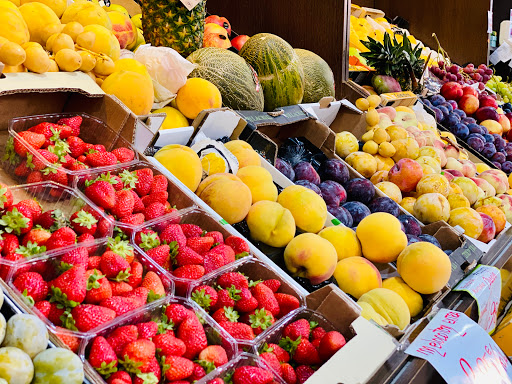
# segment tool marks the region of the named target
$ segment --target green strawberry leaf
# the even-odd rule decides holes
[[[87,284],[87,291],[94,289],[100,288],[101,284],[97,281],[105,277],[105,275],[102,275],[98,270],[94,269],[94,272],[88,277]]]
[[[235,259],[238,260],[244,257],[249,256],[249,253],[247,252],[243,252],[235,255]]]
[[[145,233],[141,233],[141,242],[139,245],[139,247],[146,251],[150,249],[154,248],[160,245],[161,245],[160,239],[156,233],[147,234]]]
[[[119,282],[125,281],[126,282],[132,274],[130,272],[130,268],[125,269],[127,270],[121,271],[120,271],[116,277],[112,280]]]
[[[204,309],[208,311],[212,302],[211,296],[208,294],[206,294],[206,290],[205,289],[201,289],[201,290],[194,291],[191,296],[191,299]]]
[[[93,225],[97,224],[99,222],[98,221],[91,213],[81,210],[77,212],[77,217],[71,221],[77,224],[88,229],[91,229]]]
[[[172,320],[170,320],[164,313],[161,317],[161,321],[159,322],[158,323],[158,334],[162,334],[167,332],[167,330],[173,330],[175,326]]]
[[[69,329],[73,331],[78,331],[78,330],[75,325],[75,321],[72,316],[70,312],[66,310],[60,317],[60,319],[62,322],[63,327]]]
[[[249,321],[252,328],[257,329],[255,328],[260,328],[263,330],[267,329],[269,327],[273,324],[272,320],[273,320],[272,316],[267,314],[267,311],[263,308],[259,309],[255,309],[255,313],[249,316]]]
[[[195,362],[205,369],[206,374],[208,374],[214,370],[216,369],[215,365],[213,362],[204,360],[196,360]]]
[[[143,383],[141,384],[158,384],[159,382],[158,378],[157,378],[153,372],[148,372],[150,373],[140,373],[136,374],[137,377],[143,380]]]
[[[15,253],[19,254],[26,258],[26,259],[30,259],[36,255],[37,255],[46,251],[46,247],[45,246],[41,246],[36,243],[29,241],[26,246],[20,246],[16,249]]]
[[[229,295],[229,296],[232,300],[237,301],[241,299],[241,297],[239,294],[242,292],[233,285],[226,289]]]
[[[34,169],[33,158],[33,154],[31,153],[27,153],[26,164],[26,166],[30,169]]]
[[[132,373],[136,375],[140,373],[141,373],[139,368],[141,367],[143,363],[142,362],[138,362],[130,359],[128,355],[125,355],[124,358],[119,360],[119,364],[123,365],[124,368],[127,372]]]
[[[290,337],[283,338],[279,341],[278,345],[292,355],[296,352],[295,351],[300,343],[301,339],[301,335],[295,341],[289,338]]]
[[[15,165],[19,163],[20,161],[19,155],[15,152],[14,147],[14,140],[12,136],[10,136],[7,141],[5,147],[5,152],[3,158],[4,161],[8,161],[11,165]]]
[[[138,181],[138,177],[136,173],[137,172],[131,172],[127,170],[124,170],[123,172],[118,175],[121,179],[124,185],[124,186],[128,187],[132,189],[135,188],[136,184]]]
[[[25,303],[30,307],[33,307],[35,303],[34,299],[32,298],[33,297],[28,295],[28,291],[29,290],[25,289],[22,294],[22,298]]]
[[[20,235],[21,229],[25,229],[29,227],[30,219],[25,217],[15,206],[12,211],[8,211],[1,217],[0,221],[0,225],[4,226],[5,232],[10,233],[14,232],[15,234]]]
[[[96,371],[107,378],[112,374],[118,371],[117,370],[116,363],[118,362],[114,360],[107,364],[105,361],[102,362],[100,367],[94,367]]]
[[[153,290],[150,290],[149,295],[148,293],[147,303],[150,303],[159,299],[163,296],[161,295],[156,294]]]
[[[237,322],[239,318],[239,315],[237,311],[236,311],[231,307],[223,307],[225,317],[231,322]]]
[[[249,287],[254,287],[260,283],[264,282],[262,281],[264,280],[255,280],[257,281],[250,280],[249,283]]]
[[[109,238],[107,242],[107,248],[111,251],[126,259],[126,257],[133,254],[134,249],[130,244],[128,240],[124,240],[119,236],[114,237],[116,238]]]

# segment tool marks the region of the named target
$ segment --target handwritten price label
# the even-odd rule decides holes
[[[448,384],[512,384],[512,366],[505,355],[487,333],[478,325],[464,314],[456,311],[441,309],[428,325],[411,344],[405,352],[409,354],[429,361]]]
[[[185,6],[190,12],[197,4],[201,3],[202,0],[180,0]]]
[[[495,267],[479,265],[474,272],[462,281],[455,287],[454,291],[464,291],[469,293],[477,302],[479,313],[479,319],[478,323],[483,329],[489,333],[493,332],[496,326],[497,317],[497,313],[500,301],[501,291],[501,278],[499,270]]]

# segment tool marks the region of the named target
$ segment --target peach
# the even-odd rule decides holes
[[[464,177],[464,175],[461,171],[453,169],[446,169],[442,172],[447,173],[451,174],[454,177]],[[451,179],[450,181],[452,181]]]
[[[403,298],[407,305],[409,309],[411,317],[418,315],[423,309],[423,299],[421,295],[408,286],[402,278],[398,277],[390,277],[392,278],[385,279],[382,283],[382,287],[393,291],[399,294]]]
[[[480,207],[475,210],[480,213],[483,213],[491,217],[494,222],[496,229],[496,235],[498,235],[505,227],[507,220],[504,212],[499,208],[494,205],[485,205]]]
[[[450,212],[450,216],[448,222],[452,226],[460,226],[464,231],[465,235],[472,238],[477,239],[481,234],[483,230],[483,222],[481,217],[478,212],[471,208],[466,208],[462,207],[454,209]]]
[[[426,224],[442,220],[446,221],[450,215],[450,206],[448,200],[441,193],[427,193],[418,197],[413,207],[413,214],[417,219]]]
[[[449,193],[459,194],[463,195],[463,192],[461,188],[456,184],[451,181],[450,184],[451,192]]]
[[[423,175],[428,175],[437,173],[435,169],[429,165],[424,163],[420,163],[420,165],[422,169]]]
[[[358,299],[367,292],[382,286],[382,281],[380,273],[376,267],[368,260],[359,256],[346,258],[338,262],[334,274],[336,281],[341,290]]]
[[[489,182],[495,189],[497,194],[505,193],[509,189],[509,185],[507,177],[505,173],[499,170],[491,169],[492,170],[487,170],[479,174],[478,177],[483,179]]]
[[[489,205],[493,205],[497,207],[501,210],[503,210],[504,202],[503,200],[495,196],[490,196],[492,197],[484,197],[478,200],[477,201],[473,206],[474,210],[482,206]]]
[[[508,178],[509,186],[511,189],[512,187],[512,174],[510,174]]]
[[[416,187],[416,192],[420,195],[428,193],[439,193],[448,198],[450,191],[450,187],[449,182],[443,175],[439,174],[431,174],[422,177]]]
[[[450,182],[452,181],[455,176],[453,175],[449,172],[442,171],[441,174]]]
[[[419,164],[423,164],[428,165],[433,168],[435,173],[440,173],[441,171],[441,167],[440,163],[437,159],[427,156],[421,156],[416,159],[416,160]]]
[[[457,148],[452,145],[447,145],[444,151],[447,158],[451,158],[458,159],[459,157],[460,152],[458,148]],[[456,141],[455,137],[452,141]]]
[[[237,176],[230,173],[217,173],[207,177],[203,180],[201,182],[195,191],[196,195],[200,195],[204,189],[212,183],[225,178],[230,179],[236,181],[242,181]]]
[[[477,177],[470,177],[475,183],[476,185],[484,191],[485,197],[489,197],[497,195],[496,194],[496,189],[488,182],[485,179]]]
[[[396,151],[395,155],[393,156],[393,160],[396,162],[403,158],[416,159],[419,155],[419,146],[416,140],[411,137],[405,139],[395,140],[390,143],[395,147]]]
[[[498,121],[502,127],[503,131],[502,130],[503,134],[505,134],[509,132],[511,128],[511,124],[509,119],[505,115],[501,114],[499,115],[499,119]]]
[[[386,130],[390,138],[390,141],[405,139],[408,137],[408,132],[403,128],[399,126],[394,125],[390,125],[392,126],[387,127]]]
[[[284,247],[295,237],[296,229],[294,218],[289,210],[274,202],[262,200],[252,205],[248,213],[246,220],[252,239],[256,240],[273,247]]]
[[[465,112],[468,116],[473,114],[474,113],[478,110],[480,104],[478,98],[473,95],[468,95],[461,96],[463,97],[459,100],[458,104],[459,108]]]
[[[479,213],[482,219],[483,225],[483,229],[481,235],[476,239],[482,242],[487,243],[494,239],[494,238],[496,234],[496,228],[493,220],[489,215],[479,212],[481,213]]]
[[[336,154],[343,158],[347,157],[349,154],[358,151],[359,146],[357,138],[351,133],[347,131],[344,131],[336,134],[335,144],[336,148]]]
[[[490,134],[497,134],[501,135],[503,132],[503,127],[499,122],[494,120],[488,119],[479,124],[485,127],[486,127]]]
[[[371,155],[363,152],[358,151],[349,154],[346,158],[346,162],[351,166],[365,178],[369,178],[373,176],[377,170],[377,162],[375,158]]]
[[[446,162],[445,167],[447,170],[456,170],[462,173],[463,171],[463,166],[461,162],[456,158],[450,157],[448,157]]]
[[[106,12],[112,24],[112,31],[118,40],[120,45],[120,48],[123,49],[127,48],[127,46],[131,46],[137,39],[137,31],[135,26],[131,20],[130,17],[116,11]]]
[[[423,176],[423,172],[421,167],[419,163],[411,159],[407,158],[403,158],[396,163],[391,169],[388,174],[389,180],[398,186],[402,192],[410,192],[414,190],[416,186]]]
[[[382,171],[377,171],[370,179],[370,180],[374,185],[384,181],[388,181],[388,171],[380,170]]]
[[[391,182],[387,181],[383,181],[376,184],[375,187],[382,191],[385,194],[393,200],[399,204],[402,200],[402,194],[398,186]]]
[[[309,189],[299,185],[293,185],[288,187],[287,187],[279,194],[277,202],[285,208],[289,209],[293,216],[297,227],[304,232],[318,233],[323,227],[327,216],[327,208],[323,199],[316,193]]]
[[[472,206],[476,202],[479,196],[479,189],[475,182],[469,178],[463,177],[457,177],[452,180],[452,182],[460,187],[464,195]]]
[[[467,177],[475,177],[476,173],[476,167],[474,163],[470,160],[461,160],[462,166],[462,173]]]
[[[503,201],[503,205],[501,209],[502,209],[506,216],[509,223],[512,223],[512,196],[508,194],[501,194],[496,197],[498,197]]]
[[[385,114],[390,118],[388,119],[394,120],[396,116],[396,112],[395,108],[391,107],[384,107],[378,109],[379,114]]]
[[[385,157],[378,154],[377,154],[373,156],[377,162],[377,172],[382,171],[388,171],[393,167],[395,163],[392,158],[388,157]],[[388,143],[386,144],[390,145],[392,144]]]
[[[447,199],[450,205],[450,210],[461,207],[465,207],[469,208],[470,204],[467,198],[462,194],[453,194],[453,193],[448,195]]]
[[[413,208],[416,201],[416,198],[414,197],[404,197],[401,202],[400,205],[400,206],[412,215],[414,211]]]
[[[239,163],[239,168],[251,165],[260,166],[261,162],[260,157],[257,152],[253,150],[252,146],[248,143],[244,141],[240,140],[233,140],[223,144],[237,159]]]
[[[477,172],[480,173],[481,173],[487,170],[491,169],[487,164],[483,163],[476,163]]]
[[[347,258],[355,256],[362,256],[361,245],[354,230],[353,229],[341,225],[337,226],[326,227],[318,233],[319,236],[329,241],[335,248],[337,252],[338,261]]]
[[[189,147],[175,144],[171,144],[163,147],[153,156],[158,161],[187,187],[194,192],[196,191],[201,181],[202,175],[202,168],[201,161],[196,152]]]
[[[397,262],[397,268],[398,272],[402,278],[413,290],[422,294],[432,294],[437,292],[443,288],[449,281],[451,274],[451,262],[448,256],[439,248],[433,244],[426,242],[417,242],[406,247],[399,256]]]
[[[369,320],[373,320],[382,325],[394,325],[403,330],[410,324],[410,313],[407,304],[401,296],[392,290],[384,288],[376,288],[361,296],[357,303],[362,309],[361,316]]]
[[[240,169],[237,173],[237,175],[243,183],[247,185],[251,191],[252,199],[252,204],[262,200],[276,201],[278,194],[277,188],[273,181],[272,175],[264,168],[260,166],[247,166]]]

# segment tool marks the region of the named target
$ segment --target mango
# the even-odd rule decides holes
[[[325,221],[327,217],[327,208],[323,199],[313,191],[300,185],[293,185],[285,188],[279,195],[277,201],[279,203],[284,207],[290,210],[295,220],[296,225],[301,231],[316,233],[320,231],[324,226]]]
[[[450,206],[448,200],[441,193],[427,193],[418,197],[413,207],[413,215],[424,224],[432,223],[440,220],[447,221],[450,216]]]
[[[391,214],[382,212],[377,212],[366,217],[361,221],[357,227],[356,232],[358,238],[361,243],[363,256],[375,263],[387,263],[395,261],[400,253],[407,245],[407,237],[401,229],[401,225],[399,220]]]
[[[296,231],[295,221],[290,211],[279,204],[275,202],[262,200],[252,205],[247,215],[246,220],[248,226],[251,234],[251,238],[273,247],[284,247],[294,238]]]
[[[317,234],[327,240],[334,246],[337,252],[338,261],[349,257],[358,256],[362,256],[362,252],[360,243],[356,235],[355,231],[347,227],[339,225],[339,226],[326,227]]]
[[[399,277],[390,277],[392,278],[385,279],[382,283],[382,287],[389,289],[399,294],[404,300],[408,306],[411,317],[414,317],[420,313],[423,309],[423,300],[420,294],[416,292],[411,288],[407,285],[403,279]]]
[[[45,4],[38,2],[33,2],[22,5],[19,9],[28,27],[30,35],[30,41],[36,42],[44,45],[44,42],[41,36],[45,27],[51,24],[60,23],[59,19],[53,10]]]
[[[481,217],[478,212],[471,208],[462,207],[454,209],[450,212],[450,216],[448,222],[452,226],[459,226],[464,229],[464,233],[468,236],[472,238],[478,239],[481,234],[483,230],[483,222]]]
[[[451,263],[449,257],[439,248],[433,244],[426,242],[417,242],[406,247],[399,256],[397,262],[397,270],[405,283],[415,291],[424,294],[432,294],[437,292],[443,288],[449,281],[451,274]]]
[[[382,281],[380,273],[376,267],[368,260],[359,256],[349,257],[339,261],[334,272],[334,277],[340,289],[358,299],[367,292],[382,286]]]
[[[28,27],[22,15],[16,6],[12,3],[6,0],[2,0],[0,3],[0,18],[2,19],[2,23],[0,23],[0,36],[16,44],[22,45],[29,41],[30,36]]]
[[[103,82],[101,88],[105,93],[116,96],[120,100],[136,115],[144,115],[150,113],[153,103],[153,86],[152,81],[145,76],[135,72],[129,71],[116,71],[107,77]]]
[[[62,15],[61,22],[65,24],[75,20],[84,26],[96,24],[104,27],[112,31],[112,24],[108,16],[106,11],[97,4],[87,1],[81,1],[79,2],[75,2],[68,6]]]
[[[389,289],[383,288],[376,288],[362,295],[358,301],[359,306],[364,303],[365,307],[370,306],[374,312],[367,311],[363,308],[361,315],[369,320],[373,319],[372,314],[375,313],[385,320],[387,324],[396,326],[403,331],[410,323],[410,313],[407,304],[399,294]],[[380,317],[376,319],[380,321]]]
[[[195,192],[201,182],[202,174],[202,166],[199,158],[195,151],[186,146],[174,144],[165,146],[158,151],[153,157],[158,161],[187,187],[194,192]]]
[[[264,168],[260,166],[248,166],[242,168],[237,172],[237,176],[241,179],[243,183],[247,185],[251,191],[252,199],[253,204],[262,200],[267,200],[275,202],[277,199],[278,193],[277,188],[273,182],[272,175]]]
[[[261,162],[260,157],[257,152],[253,150],[252,146],[248,143],[244,141],[240,140],[233,140],[224,144],[227,149],[236,157],[239,163],[239,168],[241,168],[252,165],[256,166],[260,166]]]

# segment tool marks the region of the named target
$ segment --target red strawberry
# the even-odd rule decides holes
[[[135,204],[135,200],[133,195],[131,191],[127,190],[121,190],[115,192],[116,203],[115,204],[111,211],[113,215],[120,219],[127,216],[131,215],[133,211]]]
[[[90,258],[89,256],[87,270],[96,269],[100,270],[99,269],[99,265],[101,260],[101,256],[91,256]]]
[[[27,178],[31,171],[31,168],[28,166],[27,161],[23,160],[14,170],[14,174],[19,177],[22,178]]]
[[[40,226],[53,232],[60,228],[67,226],[67,220],[65,214],[61,210],[55,209],[57,210],[50,210],[42,213],[39,217],[35,224],[40,225]]]
[[[294,361],[299,364],[316,365],[322,363],[320,358],[318,352],[314,346],[306,339],[301,338],[299,342],[294,352],[292,352]]]
[[[53,165],[45,168],[41,171],[43,176],[44,181],[53,181],[60,184],[65,185],[69,184],[68,183],[68,179],[67,174],[63,171],[63,167],[60,165]]]
[[[41,314],[43,317],[48,318],[50,312],[51,306],[50,302],[45,300],[41,301],[39,301],[35,303],[34,308],[38,310]]]
[[[262,308],[256,310],[248,316],[250,325],[253,329],[255,335],[258,335],[270,327],[275,323],[275,319],[269,311]]]
[[[155,345],[152,341],[144,339],[138,339],[138,340],[128,343],[124,348],[122,353],[124,358],[122,363],[127,371],[135,372],[133,371],[143,367],[147,364],[155,357],[156,350]]]
[[[154,342],[159,354],[162,356],[183,356],[186,351],[186,346],[184,342],[170,334],[159,334],[153,338],[153,342]]]
[[[303,384],[316,372],[308,365],[301,365],[297,367],[295,371],[297,379],[297,384]]]
[[[205,270],[203,266],[197,265],[187,265],[180,267],[173,271],[174,276],[179,278],[195,280],[199,279],[204,276],[205,272]]]
[[[177,337],[185,343],[186,347],[186,351],[183,356],[186,358],[192,359],[196,358],[200,351],[207,347],[208,343],[207,342],[206,334],[204,330],[202,325],[199,320],[195,315],[192,315],[183,320],[179,326],[177,332]]]
[[[231,307],[222,307],[224,308],[220,308],[213,313],[212,317],[217,323],[226,322],[237,322],[239,318],[239,315],[237,311],[236,311]]]
[[[148,297],[148,301],[153,301],[164,296],[166,292],[163,284],[160,278],[156,273],[152,271],[148,271],[145,276],[141,284],[142,287],[146,288],[149,292]]]
[[[80,132],[80,127],[82,123],[82,117],[80,116],[72,116],[74,117],[63,118],[59,119],[57,123],[58,124],[62,125],[66,125],[70,127],[72,131],[73,136],[78,136]]]
[[[71,171],[76,172],[84,170],[89,168],[90,167],[81,162],[77,161],[76,161],[70,165],[68,169]]]
[[[147,250],[146,252],[148,256],[149,257],[153,260],[159,265],[165,268],[169,268],[169,264],[170,254],[171,251],[169,246],[165,244],[163,244]]]
[[[27,165],[32,165],[31,169],[35,171],[40,171],[47,167],[47,163],[54,164],[59,161],[59,157],[55,154],[45,149],[39,149],[36,151],[40,156],[35,155],[27,154]]]
[[[67,142],[69,146],[70,151],[70,155],[75,159],[84,154],[86,149],[86,145],[84,141],[80,138],[75,136],[72,136],[68,138]]]
[[[322,339],[325,334],[327,333],[323,327],[319,326],[316,326],[311,332],[311,336],[312,340]]]
[[[222,267],[226,264],[222,254],[216,252],[210,251],[204,257],[204,259],[203,264],[205,269],[205,273],[209,273],[214,271]]]
[[[22,244],[23,246],[27,246],[29,242],[41,246],[45,245],[48,240],[51,236],[51,234],[48,230],[41,228],[37,228],[37,227],[32,229],[27,233],[23,236]]]
[[[282,376],[282,369],[279,360],[275,354],[271,352],[264,352],[259,355],[262,360],[278,374],[278,376]]]
[[[231,247],[234,251],[236,255],[244,254],[246,251],[248,255],[250,253],[250,249],[248,244],[243,238],[235,236],[230,236],[225,239],[225,244]]]
[[[213,245],[214,241],[213,238],[209,237],[195,237],[193,238],[187,238],[187,246],[196,252],[200,255],[204,255],[210,250]]]
[[[145,205],[141,199],[134,190],[130,190],[134,198],[134,206],[133,213],[141,213],[144,211]]]
[[[2,254],[4,256],[15,253],[19,246],[19,241],[17,236],[13,234],[5,233],[1,235],[3,237],[3,241]]]
[[[64,247],[72,245],[76,243],[76,233],[70,228],[65,227],[57,229],[55,232],[53,232],[51,236],[46,243],[46,247],[47,251]]]
[[[14,205],[14,206],[18,208],[19,211],[23,213],[26,210],[28,210],[33,221],[37,221],[39,217],[42,213],[42,209],[41,206],[36,200],[32,199],[27,199],[21,201]]]
[[[154,338],[158,333],[158,324],[153,321],[148,321],[150,322],[142,323],[138,323],[136,326],[138,331],[139,337],[138,335],[139,338],[148,339]]]
[[[59,267],[62,270],[67,270],[74,266],[83,268],[85,270],[87,269],[89,261],[89,257],[87,249],[83,247],[78,247],[68,252],[60,258],[60,262]]]
[[[253,330],[249,325],[243,323],[225,322],[218,324],[227,331],[230,335],[236,339],[241,340],[253,340],[255,337]]]
[[[46,140],[46,137],[42,134],[37,133],[29,131],[23,131],[18,133],[14,140],[14,151],[22,157],[26,157],[27,153],[29,152],[29,148],[32,149],[38,149],[42,147]]]
[[[84,267],[74,266],[49,283],[52,299],[66,306],[74,307],[83,302],[86,296],[87,290],[87,279]]]
[[[103,300],[112,297],[112,290],[111,286],[109,282],[98,270],[94,269],[95,270],[87,270],[86,274],[88,278],[87,292],[85,302],[89,304],[98,304]]]
[[[89,234],[93,235],[96,233],[98,220],[90,213],[83,210],[80,210],[72,214],[70,218],[70,223],[73,230],[79,234]]]
[[[85,163],[92,167],[100,167],[113,165],[117,164],[117,159],[115,155],[109,152],[94,152],[86,155],[86,159]]]
[[[137,194],[141,197],[146,195],[150,192],[153,181],[153,171],[149,168],[142,168],[144,169],[139,169],[135,171],[137,177],[137,181],[135,187]]]
[[[95,234],[96,238],[108,237],[109,234],[113,226],[113,222],[114,220],[113,216],[107,214],[106,218],[103,218],[99,220],[97,230]]]
[[[158,382],[161,377],[161,370],[159,362],[155,356],[150,361],[139,369],[141,373],[140,373],[135,376],[134,384],[145,384],[149,382]]]
[[[190,248],[186,246],[178,248],[178,253],[176,256],[175,261],[176,265],[180,266],[189,265],[202,265],[204,261],[204,257],[199,254]]]
[[[136,213],[138,214],[134,214],[127,216],[123,217],[120,221],[120,222],[133,226],[138,226],[144,223],[144,215],[141,213]]]
[[[249,288],[248,281],[246,277],[242,274],[238,272],[227,272],[220,276],[217,280],[217,284],[221,287],[226,289],[232,286],[234,286],[236,289]]]
[[[198,357],[200,361],[204,361],[213,363],[215,367],[219,367],[227,363],[228,359],[226,351],[222,346],[218,345],[210,345],[201,351]]]
[[[199,237],[203,234],[203,230],[198,226],[194,224],[180,224],[182,231],[187,238],[194,237]]]
[[[215,253],[221,255],[224,261],[224,265],[231,263],[235,261],[235,254],[232,248],[224,244],[220,244],[213,248],[209,253]]]
[[[200,365],[198,363],[194,363],[194,369],[192,375],[187,379],[189,380],[193,383],[196,381],[198,381],[204,377],[205,375],[206,377],[206,372],[204,368]]]
[[[211,237],[214,239],[214,243],[218,245],[219,244],[224,244],[224,239],[222,233],[218,231],[210,231],[212,232],[208,232],[203,236],[206,237]]]
[[[294,341],[300,337],[303,339],[309,340],[310,330],[310,325],[308,321],[304,319],[300,319],[288,325],[284,328],[282,337],[284,338],[288,337]]]
[[[166,309],[165,313],[166,315],[174,324],[177,327],[187,318],[190,316],[195,316],[195,314],[191,311],[182,305],[180,304],[170,304]]]
[[[84,192],[86,196],[92,200],[96,204],[103,208],[108,210],[112,209],[115,205],[116,201],[116,196],[114,187],[109,182],[100,180],[96,181],[87,187]]]
[[[93,150],[100,153],[104,153],[107,152],[105,146],[101,144],[97,144],[93,145]]]
[[[280,293],[275,293],[274,295],[278,303],[280,309],[279,316],[280,317],[282,317],[294,310],[299,308],[300,307],[300,303],[298,299],[294,296],[288,294]]]
[[[125,294],[123,296],[127,298],[131,298],[135,300],[138,306],[140,307],[146,304],[147,302],[149,291],[147,288],[143,287],[137,287],[132,291]]]
[[[56,330],[55,335],[59,338],[61,342],[67,346],[70,350],[76,354],[78,354],[78,350],[80,345],[80,339],[70,332],[64,328],[60,327],[56,327]]]
[[[189,359],[177,356],[166,356],[164,364],[170,368],[166,370],[165,375],[166,380],[171,382],[180,380],[185,379],[192,375],[194,368],[194,363]]]
[[[12,192],[6,184],[0,182],[0,209],[6,209],[10,207],[13,203],[13,196]]]
[[[287,363],[282,363],[281,366],[282,378],[285,382],[287,384],[297,384],[297,376],[295,372],[295,371],[291,365]]]
[[[127,283],[122,281],[120,282],[113,281],[109,281],[112,291],[112,296],[119,296],[127,293],[133,291],[133,288]]]
[[[151,204],[157,202],[158,202],[164,205],[168,202],[168,192],[166,191],[163,191],[159,192],[155,192],[145,196],[143,196],[141,200],[144,206],[147,207]]]
[[[101,301],[100,304],[101,307],[108,308],[116,313],[116,316],[120,316],[124,314],[132,311],[140,307],[141,307],[140,302],[136,299],[129,297],[114,296],[109,298],[108,298]]]
[[[69,169],[70,169],[73,164],[77,163],[77,161],[72,157],[68,154],[66,154],[61,162],[64,168]]]
[[[195,287],[192,291],[191,295],[191,299],[193,300],[203,308],[207,311],[212,307],[215,307],[218,299],[218,295],[215,289],[207,285],[202,285]]]
[[[326,333],[322,338],[320,342],[319,350],[319,354],[322,360],[326,361],[331,358],[334,354],[346,344],[346,341],[342,334],[336,331],[332,331]]]
[[[1,217],[1,219],[5,224],[6,232],[11,232],[17,235],[24,234],[30,231],[33,226],[33,222],[30,211],[28,209],[21,207],[11,206],[5,211]]]
[[[270,311],[274,317],[279,314],[280,310],[279,304],[276,299],[272,290],[262,283],[258,283],[255,287],[252,288],[251,292],[258,302],[258,308],[264,308]]]
[[[138,328],[134,325],[127,325],[114,329],[113,331],[107,338],[107,342],[111,345],[116,355],[120,358],[124,357],[122,354],[125,346],[130,343],[136,341],[138,338]]]
[[[107,242],[107,250],[111,251],[124,258],[125,258],[128,263],[132,263],[135,257],[134,254],[134,250],[127,240],[122,240],[118,238],[110,238]]]
[[[77,243],[84,243],[91,242],[95,240],[94,236],[88,233],[85,233],[81,235],[77,238]]]
[[[261,368],[252,366],[243,366],[235,369],[232,379],[233,379],[233,384],[269,384],[274,382],[274,378],[271,372]]]
[[[86,332],[92,329],[111,321],[116,317],[116,313],[112,310],[101,306],[88,304],[82,304],[72,309],[72,316],[75,321],[75,325],[79,331]]]
[[[217,294],[218,294],[217,305],[213,308],[211,309],[214,311],[221,308],[228,307],[235,307],[235,299],[238,300],[240,299],[240,294],[239,296],[240,291],[233,288],[229,288],[231,289],[229,291],[225,289],[220,290]]]
[[[275,354],[280,362],[283,363],[288,363],[290,360],[290,356],[288,352],[281,347],[279,345],[270,343],[271,344],[265,344],[263,350],[265,352],[271,352]]]
[[[167,192],[168,186],[168,182],[167,178],[163,175],[155,175],[153,179],[153,180],[150,191],[151,194],[158,192]]]
[[[132,380],[130,375],[127,372],[123,371],[118,371],[114,373],[107,379],[107,384],[132,384]]]
[[[60,304],[54,303],[50,303],[50,308],[48,313],[48,317],[47,317],[50,322],[57,326],[61,326],[62,324],[62,318],[67,316],[64,315],[65,311],[66,312],[64,307]]]
[[[157,233],[151,229],[147,228],[142,229],[144,230],[138,231],[135,235],[134,242],[140,247],[144,250],[150,249],[160,245],[160,239]]]
[[[122,190],[124,186],[123,182],[119,176],[117,175],[111,175],[110,177],[110,181],[116,191],[118,191]]]
[[[102,256],[100,264],[100,269],[105,275],[109,279],[117,281],[127,281],[130,276],[130,265],[126,259],[119,255],[111,251],[106,251]]]
[[[281,283],[279,280],[275,279],[271,279],[261,282],[272,290],[272,292],[276,293],[279,289],[281,285]]]
[[[91,365],[96,371],[102,375],[108,375],[113,373],[117,371],[118,360],[116,355],[114,351],[105,338],[101,336],[96,336],[93,340],[89,354],[88,360]]]
[[[54,125],[52,123],[44,122],[39,124],[28,129],[28,131],[44,135],[46,139],[50,139],[53,135],[54,134],[51,129]]]
[[[40,274],[35,272],[26,272],[17,276],[13,283],[13,284],[20,293],[32,303],[37,302],[43,300],[47,297],[48,293],[48,284],[44,280]]]
[[[241,288],[239,295],[240,299],[236,301],[235,305],[235,309],[240,312],[251,312],[258,308],[258,302],[256,298],[252,295],[251,291],[247,288]]]
[[[33,183],[37,183],[43,181],[44,181],[42,172],[38,171],[33,171],[29,173],[26,180],[26,183],[30,184]]]
[[[163,204],[159,202],[155,202],[146,207],[142,213],[143,213],[146,221],[147,221],[160,217],[165,214],[165,208]]]
[[[170,244],[175,241],[177,243],[178,247],[182,247],[186,246],[187,240],[184,234],[180,225],[176,224],[170,224],[164,229],[160,235],[160,240],[164,243]]]
[[[134,288],[136,288],[141,285],[142,282],[143,268],[142,264],[136,261],[135,261],[130,264],[130,272],[128,272],[132,275],[128,277],[127,283]]]
[[[112,152],[112,153],[116,158],[119,163],[126,163],[131,161],[135,159],[135,154],[132,150],[125,147],[121,147],[116,149],[115,148]]]

